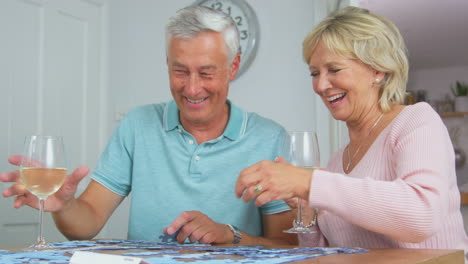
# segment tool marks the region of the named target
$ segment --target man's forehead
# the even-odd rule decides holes
[[[208,65],[203,65],[195,66],[195,68],[203,70],[212,69],[217,69],[218,67],[217,65],[211,64],[206,64]],[[191,66],[185,64],[178,61],[172,61],[171,64],[171,66],[176,67],[191,68]]]

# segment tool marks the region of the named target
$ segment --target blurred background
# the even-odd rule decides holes
[[[0,34],[2,38],[0,52],[0,125],[0,172],[16,169],[7,162],[8,155],[21,153],[24,137],[33,133],[60,134],[64,136],[70,162],[70,170],[84,164],[93,169],[112,132],[130,108],[143,104],[163,102],[171,99],[166,64],[164,30],[167,20],[179,9],[195,2],[191,0],[166,1],[150,0],[1,0],[0,5]],[[260,25],[260,35],[256,55],[249,69],[231,83],[229,98],[239,106],[279,122],[289,130],[316,130],[319,136],[322,158],[322,166],[326,166],[330,154],[347,143],[347,128],[332,119],[312,90],[312,82],[301,54],[302,40],[317,23],[336,8],[352,5],[365,7],[392,20],[400,29],[408,46],[411,67],[408,89],[414,101],[427,101],[440,113],[452,136],[460,160],[468,150],[468,109],[455,109],[455,97],[450,91],[457,81],[468,84],[467,15],[461,12],[468,10],[468,0],[450,0],[360,0],[246,0],[254,10]],[[13,199],[0,198],[0,245],[13,244],[27,244],[36,238],[37,231],[37,211],[28,208],[12,209]],[[127,198],[98,236],[102,238],[125,238],[127,230],[128,203]],[[45,232],[46,241],[65,241],[47,213]],[[462,189],[468,177],[464,159],[457,168],[459,184]],[[89,179],[80,184],[80,192],[85,188]],[[0,183],[1,191],[10,185]]]

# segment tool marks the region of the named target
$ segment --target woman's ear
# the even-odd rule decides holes
[[[385,73],[384,72],[376,71],[375,70],[374,77],[374,84],[380,84],[382,82],[385,77]]]

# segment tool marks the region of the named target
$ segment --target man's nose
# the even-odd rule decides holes
[[[198,94],[201,90],[201,81],[198,75],[196,74],[190,74],[188,78],[188,80],[186,88],[186,92],[190,95],[194,95]]]

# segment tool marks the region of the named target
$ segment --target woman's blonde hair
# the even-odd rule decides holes
[[[385,77],[380,83],[380,95],[379,104],[383,111],[388,111],[390,108],[390,103],[403,104],[405,94],[409,67],[406,48],[402,37],[396,26],[389,20],[381,16],[372,13],[366,9],[349,6],[334,12],[314,28],[303,41],[303,57],[306,63],[309,63],[311,57],[318,43],[322,41],[327,48],[338,55],[351,59],[357,59],[376,70],[385,73]]]

